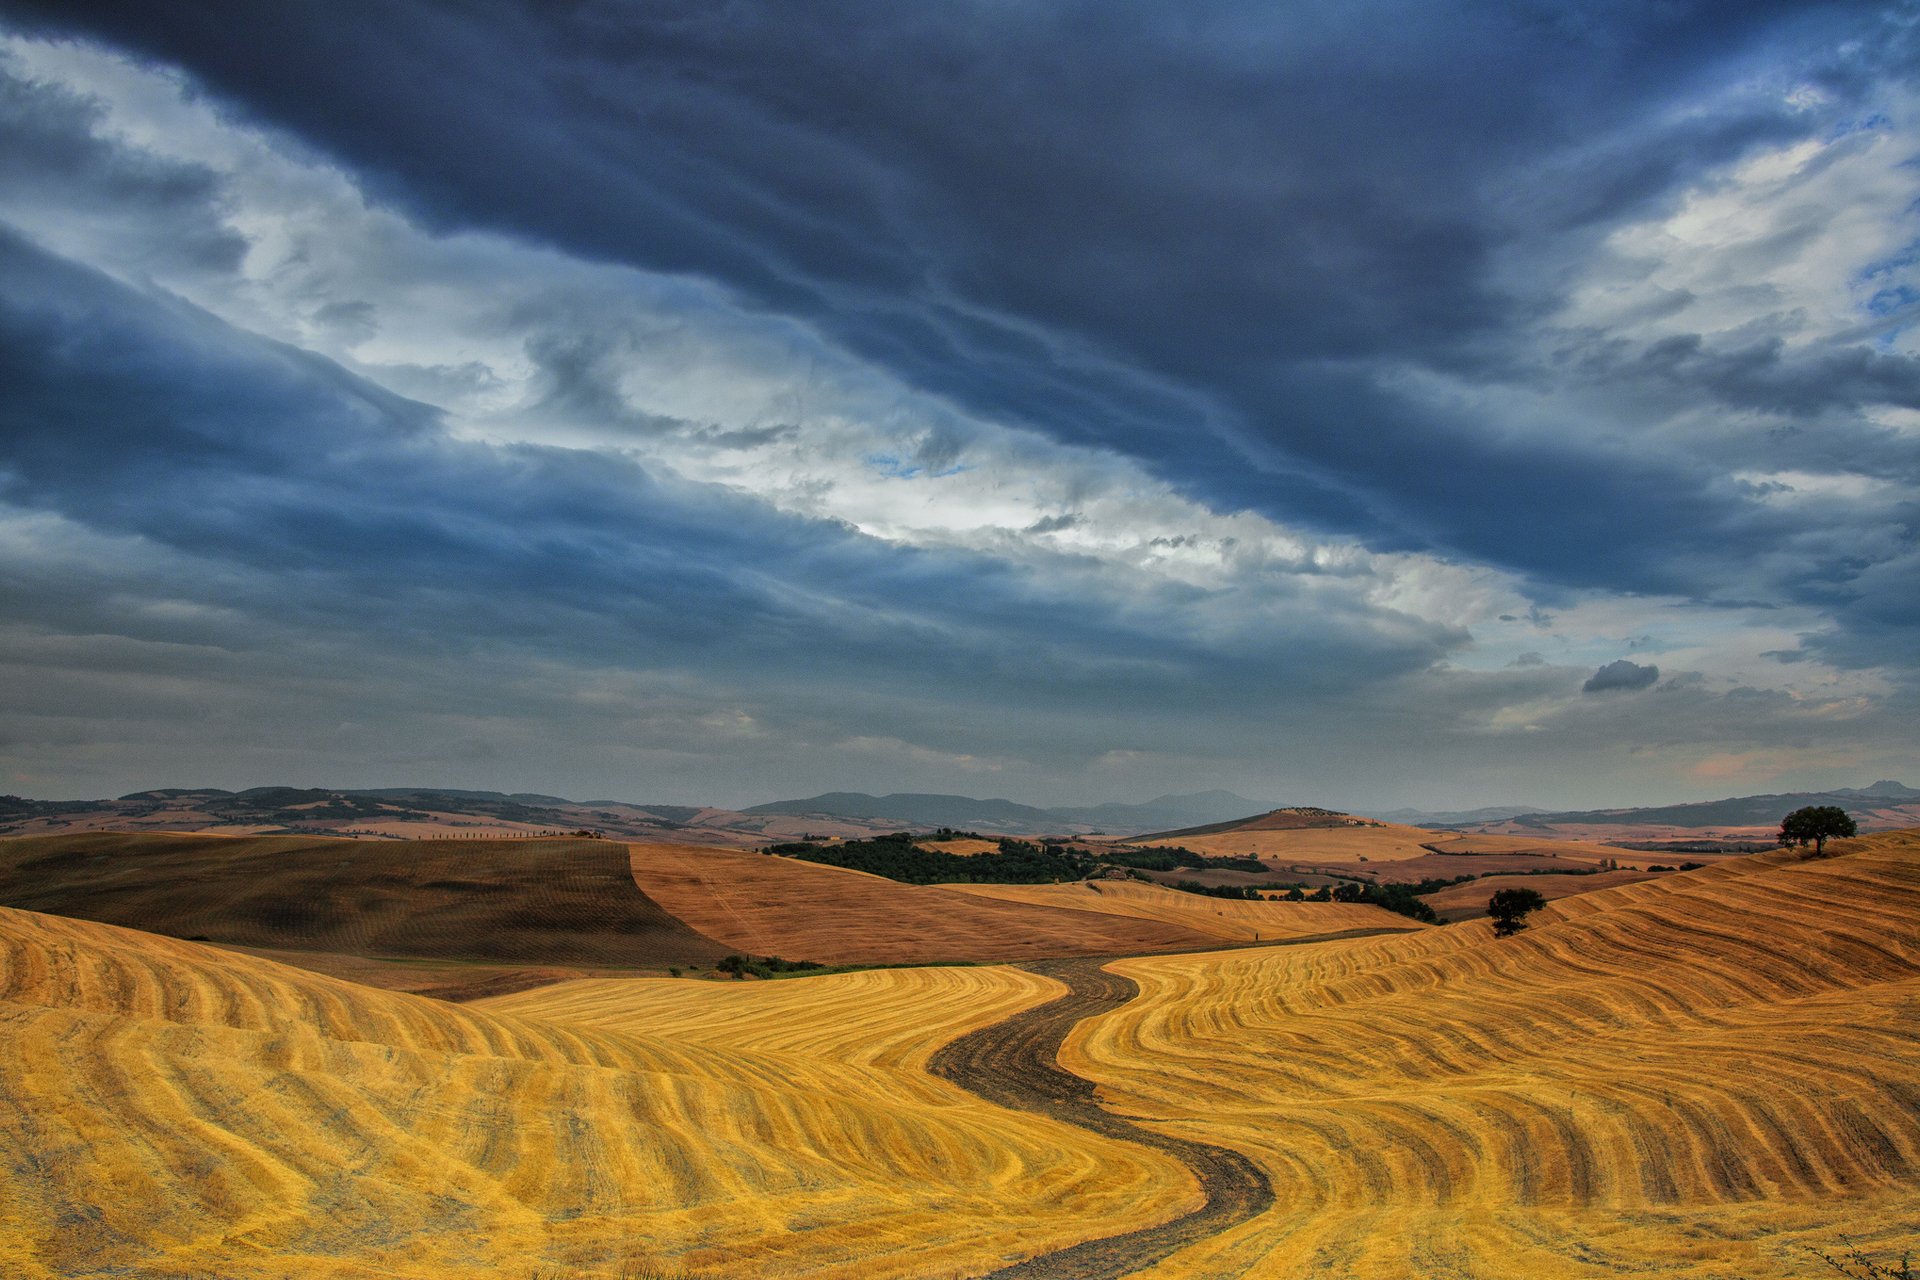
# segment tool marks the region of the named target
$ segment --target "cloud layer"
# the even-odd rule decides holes
[[[1200,786],[1349,804],[1607,801],[1782,778],[1816,784],[1913,771],[1920,430],[1915,14],[1910,6],[1508,6],[1463,16],[1382,4],[1310,19],[1236,7],[574,6],[288,4],[263,26],[224,9],[15,5],[0,67],[0,319],[9,398],[0,427],[0,658],[16,677],[0,759],[15,791],[77,795],[170,782],[431,782],[739,802],[802,789],[966,789],[1049,803]]]

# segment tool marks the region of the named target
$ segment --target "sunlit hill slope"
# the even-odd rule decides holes
[[[1057,983],[1010,969],[915,970],[738,986],[642,979],[621,981],[610,1012],[589,983],[523,1008],[567,1017],[525,1018],[360,987],[201,945],[0,908],[0,1274],[16,1280],[52,1277],[284,1278],[619,1277],[628,1264],[724,1276],[923,1277],[981,1274],[1005,1258],[1167,1218],[1198,1198],[1189,1174],[1164,1156],[983,1103],[918,1069],[934,1044],[1053,996]]]
[[[1844,1252],[1842,1236],[1886,1259],[1920,1242],[1920,831],[1841,842],[1821,861],[1785,851],[1559,900],[1522,936],[1498,941],[1485,921],[1391,937],[1210,956],[1141,958],[1117,966],[1141,984],[1143,998],[1079,1029],[1062,1054],[1067,1066],[1098,1081],[1109,1105],[1177,1133],[1243,1150],[1268,1170],[1278,1197],[1273,1211],[1164,1262],[1153,1276],[1576,1277],[1647,1275],[1730,1278],[1833,1275],[1811,1250]]]

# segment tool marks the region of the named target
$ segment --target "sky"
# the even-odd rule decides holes
[[[1920,777],[1920,6],[1656,1],[1301,4],[1032,0],[582,3],[398,0],[0,4],[0,791],[73,799],[161,786],[451,786],[730,806],[828,790],[935,791],[1075,805],[1221,787],[1264,801],[1363,808],[1654,803]]]

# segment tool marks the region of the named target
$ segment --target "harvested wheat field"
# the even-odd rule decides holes
[[[1506,888],[1529,888],[1552,900],[1657,878],[1661,873],[1632,870],[1618,870],[1583,874],[1490,875],[1445,888],[1424,896],[1424,900],[1446,921],[1471,919],[1486,915],[1489,900],[1494,893]]]
[[[1014,1257],[1171,1218],[1199,1200],[1192,1178],[1168,1156],[983,1102],[919,1069],[932,1045],[1054,996],[1058,983],[1016,970],[895,971],[736,986],[643,979],[565,987],[485,1011],[365,988],[208,947],[96,924],[0,908],[0,1274],[21,1280],[110,1275],[175,1280],[620,1277],[639,1267],[726,1277],[930,1277],[981,1274]]]
[[[1141,985],[1140,1000],[1077,1028],[1061,1060],[1099,1084],[1105,1104],[1164,1132],[1244,1152],[1271,1178],[1276,1204],[1253,1220],[1175,1254],[1147,1274],[1160,1277],[1612,1277],[1809,1277],[1833,1274],[1810,1250],[1842,1251],[1843,1236],[1884,1261],[1920,1241],[1920,831],[1836,843],[1821,861],[1781,852],[1564,899],[1547,907],[1524,935],[1499,941],[1483,921],[1399,936],[1197,956],[1131,959],[1111,966]]]
[[[972,962],[1207,949],[1218,944],[1217,936],[1172,923],[983,898],[941,887],[910,885],[859,872],[780,857],[695,846],[636,844],[631,846],[632,874],[645,893],[691,928],[738,951],[837,964]]]
[[[1227,900],[1173,890],[1129,880],[1108,880],[1049,885],[955,885],[946,887],[975,896],[1173,923],[1221,939],[1246,942],[1276,941],[1365,930],[1403,931],[1425,927],[1406,917],[1368,904]]]
[[[1431,853],[1422,845],[1440,838],[1435,833],[1422,828],[1383,823],[1376,825],[1315,827],[1240,827],[1232,830],[1139,843],[1173,843],[1207,856],[1253,856],[1280,867],[1292,862],[1335,865],[1417,858]]]
[[[949,839],[923,839],[916,842],[923,847],[941,852],[962,856],[977,856],[997,853],[1000,846],[998,840],[979,839],[957,837]]]

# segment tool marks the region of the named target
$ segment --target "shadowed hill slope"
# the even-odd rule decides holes
[[[0,840],[0,904],[219,943],[317,953],[582,966],[641,967],[714,961],[729,949],[685,926],[636,888],[623,845],[601,839],[362,841],[328,838],[102,834]]]
[[[1275,1210],[1165,1261],[1155,1278],[1295,1275],[1512,1277],[1808,1277],[1834,1274],[1811,1250],[1845,1255],[1847,1237],[1884,1262],[1920,1244],[1920,831],[1836,843],[1825,860],[1780,851],[1552,902],[1519,937],[1496,939],[1486,921],[1357,941],[1203,956],[1130,958],[1112,967],[1141,985],[1140,1000],[1080,1028],[1063,1049],[1063,1064],[1098,1083],[1109,1106],[1165,1132],[1242,1151],[1268,1174],[1277,1197]]]
[[[904,884],[873,875],[786,858],[689,846],[632,844],[632,874],[646,894],[691,927],[740,951],[827,963],[902,963],[1009,960],[1205,949],[1218,945],[1219,938],[1177,924],[1018,902],[996,901],[937,887]]]

